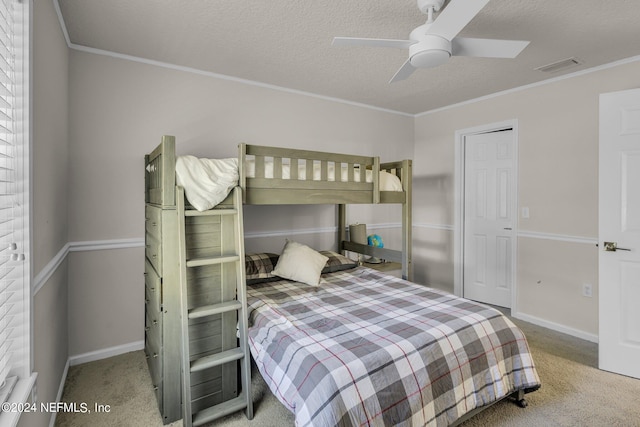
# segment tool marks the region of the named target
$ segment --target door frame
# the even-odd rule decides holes
[[[464,232],[464,210],[465,194],[464,190],[465,168],[464,160],[465,148],[465,137],[473,135],[508,129],[512,129],[513,133],[514,165],[513,174],[515,189],[513,232],[514,230],[514,242],[512,250],[512,268],[511,313],[516,313],[517,289],[517,246],[519,214],[518,193],[518,175],[518,138],[519,132],[517,119],[513,119],[459,130],[455,132],[454,209],[454,295],[463,296],[463,290]]]

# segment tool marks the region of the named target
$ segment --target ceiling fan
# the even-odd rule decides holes
[[[417,4],[420,11],[428,16],[426,23],[414,29],[409,36],[409,40],[339,37],[334,38],[332,45],[337,46],[367,46],[400,48],[409,49],[409,57],[392,78],[389,83],[406,79],[418,68],[431,68],[444,64],[452,56],[486,57],[497,58],[514,58],[530,43],[526,41],[504,40],[456,37],[459,32],[470,22],[490,0],[451,0],[435,19],[433,14],[440,11],[446,0],[417,0]]]

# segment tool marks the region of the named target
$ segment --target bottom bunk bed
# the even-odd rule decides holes
[[[247,257],[250,350],[260,372],[273,393],[294,415],[297,426],[441,426],[454,425],[505,397],[516,395],[521,406],[525,406],[523,394],[540,388],[540,383],[524,334],[502,313],[489,307],[360,266],[338,254],[325,253],[329,258],[316,284],[280,279],[269,271],[278,258],[273,255],[254,255],[259,267],[250,267],[252,256]],[[304,270],[297,258],[298,270]]]

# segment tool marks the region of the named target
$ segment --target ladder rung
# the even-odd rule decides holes
[[[189,260],[185,263],[187,267],[195,267],[208,265],[212,265],[226,263],[239,261],[239,255],[228,255],[226,256],[211,257],[205,258],[200,258]]]
[[[231,301],[199,307],[190,310],[188,315],[189,319],[199,318],[227,312],[240,310],[242,308],[242,304],[236,300]]]
[[[241,396],[232,399],[202,410],[195,414],[193,421],[193,426],[199,426],[211,421],[240,410],[248,406],[247,405],[244,391]]]
[[[191,364],[191,372],[195,372],[199,371],[216,366],[217,366],[236,360],[238,360],[244,357],[243,351],[241,347],[240,347],[225,351],[215,354],[207,356],[194,360]]]
[[[212,209],[204,211],[190,210],[185,210],[185,216],[207,216],[228,215],[233,215],[237,214],[237,209]]]

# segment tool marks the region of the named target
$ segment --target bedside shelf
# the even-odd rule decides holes
[[[370,268],[379,271],[388,273],[397,277],[401,277],[402,264],[397,262],[385,262],[374,264],[376,263],[371,263],[363,262],[362,266]],[[394,274],[398,272],[400,274]]]

